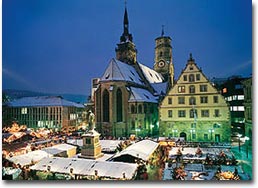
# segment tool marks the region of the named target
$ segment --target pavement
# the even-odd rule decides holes
[[[248,148],[246,144],[240,144],[240,153],[239,151],[239,147],[238,143],[232,143],[231,151],[234,153],[235,157],[237,160],[239,165],[242,167],[243,171],[247,173],[250,179],[250,181],[253,177],[253,157],[252,146],[248,146]]]

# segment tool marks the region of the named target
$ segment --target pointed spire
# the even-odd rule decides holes
[[[164,34],[164,25],[162,25],[162,30],[161,35],[163,38]]]
[[[195,60],[194,60],[191,52],[190,55],[188,56],[190,56],[188,60],[188,64],[189,62],[194,63]]]
[[[132,42],[132,36],[133,35],[129,34],[129,22],[127,10],[126,4],[126,0],[125,1],[125,10],[124,15],[123,26],[124,28],[123,33],[120,39],[120,42],[126,42],[128,40]]]

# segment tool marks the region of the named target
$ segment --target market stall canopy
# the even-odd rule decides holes
[[[95,160],[76,158],[61,158],[55,157],[53,158],[45,158],[38,163],[31,167],[30,168],[34,170],[41,171],[48,171],[56,173],[70,174],[71,172],[76,175],[93,176],[94,176],[96,169],[98,172],[98,176],[100,177],[104,177],[116,179],[123,178],[123,173],[125,173],[125,177],[128,179],[132,179],[134,176],[137,169],[137,165],[133,164],[118,162],[97,161]]]
[[[131,158],[136,158],[141,159],[145,161],[147,161],[152,154],[157,148],[159,145],[159,144],[153,141],[149,140],[143,140],[141,141],[140,141],[127,147],[127,148],[122,151],[114,156],[113,160],[116,161],[131,162],[133,161],[125,161],[128,159],[126,159],[127,157],[125,156],[129,156]]]

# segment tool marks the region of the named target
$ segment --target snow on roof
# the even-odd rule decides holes
[[[55,145],[51,147],[43,148],[42,151],[44,151],[50,154],[55,155],[61,153],[65,151],[67,151],[71,149],[76,149],[76,146],[74,146],[67,144],[58,144],[60,145]]]
[[[119,61],[114,59],[112,59],[109,64],[103,75],[100,80],[103,81],[127,81],[136,83],[141,85],[145,85],[144,84],[143,80],[142,80],[134,67],[125,63]]]
[[[148,90],[140,88],[130,87],[131,92],[130,95],[128,102],[146,102],[157,103],[157,100]]]
[[[150,155],[155,151],[159,144],[150,140],[143,140],[141,141],[140,141],[127,147],[127,148],[123,150],[119,153],[117,154],[113,157],[114,159],[124,155],[130,155],[136,158],[139,158],[145,161],[147,161]]]
[[[44,158],[43,160],[31,167],[31,169],[40,171],[44,171],[47,170],[48,166],[50,167],[50,171],[52,172],[56,172],[61,173],[70,174],[70,170],[72,167],[73,171],[73,174],[82,175],[94,175],[96,169],[98,172],[98,176],[101,177],[117,178],[121,178],[123,177],[123,173],[125,173],[126,178],[131,179],[132,179],[137,169],[137,164],[132,164],[119,162],[115,162],[99,161],[87,159],[73,158],[61,158],[56,157],[52,158]]]
[[[166,94],[167,84],[169,83],[165,82],[161,82],[163,83],[152,83],[151,85],[159,96],[161,94],[165,95]]]
[[[80,108],[84,108],[85,107],[81,104],[80,104],[65,100],[63,98],[59,96],[40,96],[36,97],[24,97],[13,101],[7,104],[12,107],[27,107],[44,106],[68,106]]]
[[[51,155],[45,151],[40,150],[36,150],[36,151],[29,152],[25,154],[20,155],[11,157],[12,158],[8,158],[8,160],[16,164],[20,164],[22,166],[29,165],[33,163],[33,162],[37,162],[41,160],[45,157],[51,156],[53,155]]]
[[[102,151],[106,151],[108,152],[115,151],[119,144],[120,142],[121,144],[121,140],[100,140],[100,146],[101,144]]]
[[[159,83],[163,82],[164,79],[161,74],[160,74],[154,70],[144,65],[139,63],[140,66],[143,72],[143,73],[148,81],[150,82],[148,83]]]

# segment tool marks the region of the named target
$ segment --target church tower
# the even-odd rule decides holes
[[[162,29],[161,36],[155,39],[156,46],[155,47],[155,59],[154,70],[159,73],[163,76],[165,81],[168,81],[169,85],[168,84],[168,89],[169,89],[173,86],[174,78],[174,67],[172,59],[172,53],[171,38],[168,36],[164,36],[164,28],[162,25]]]
[[[116,59],[125,63],[132,65],[132,64],[136,64],[136,58],[137,50],[134,43],[133,44],[133,39],[132,34],[129,33],[129,23],[128,19],[127,8],[125,7],[124,19],[123,23],[123,27],[124,27],[122,36],[120,38],[120,42],[121,43],[117,44],[117,48],[115,49],[116,53]]]

